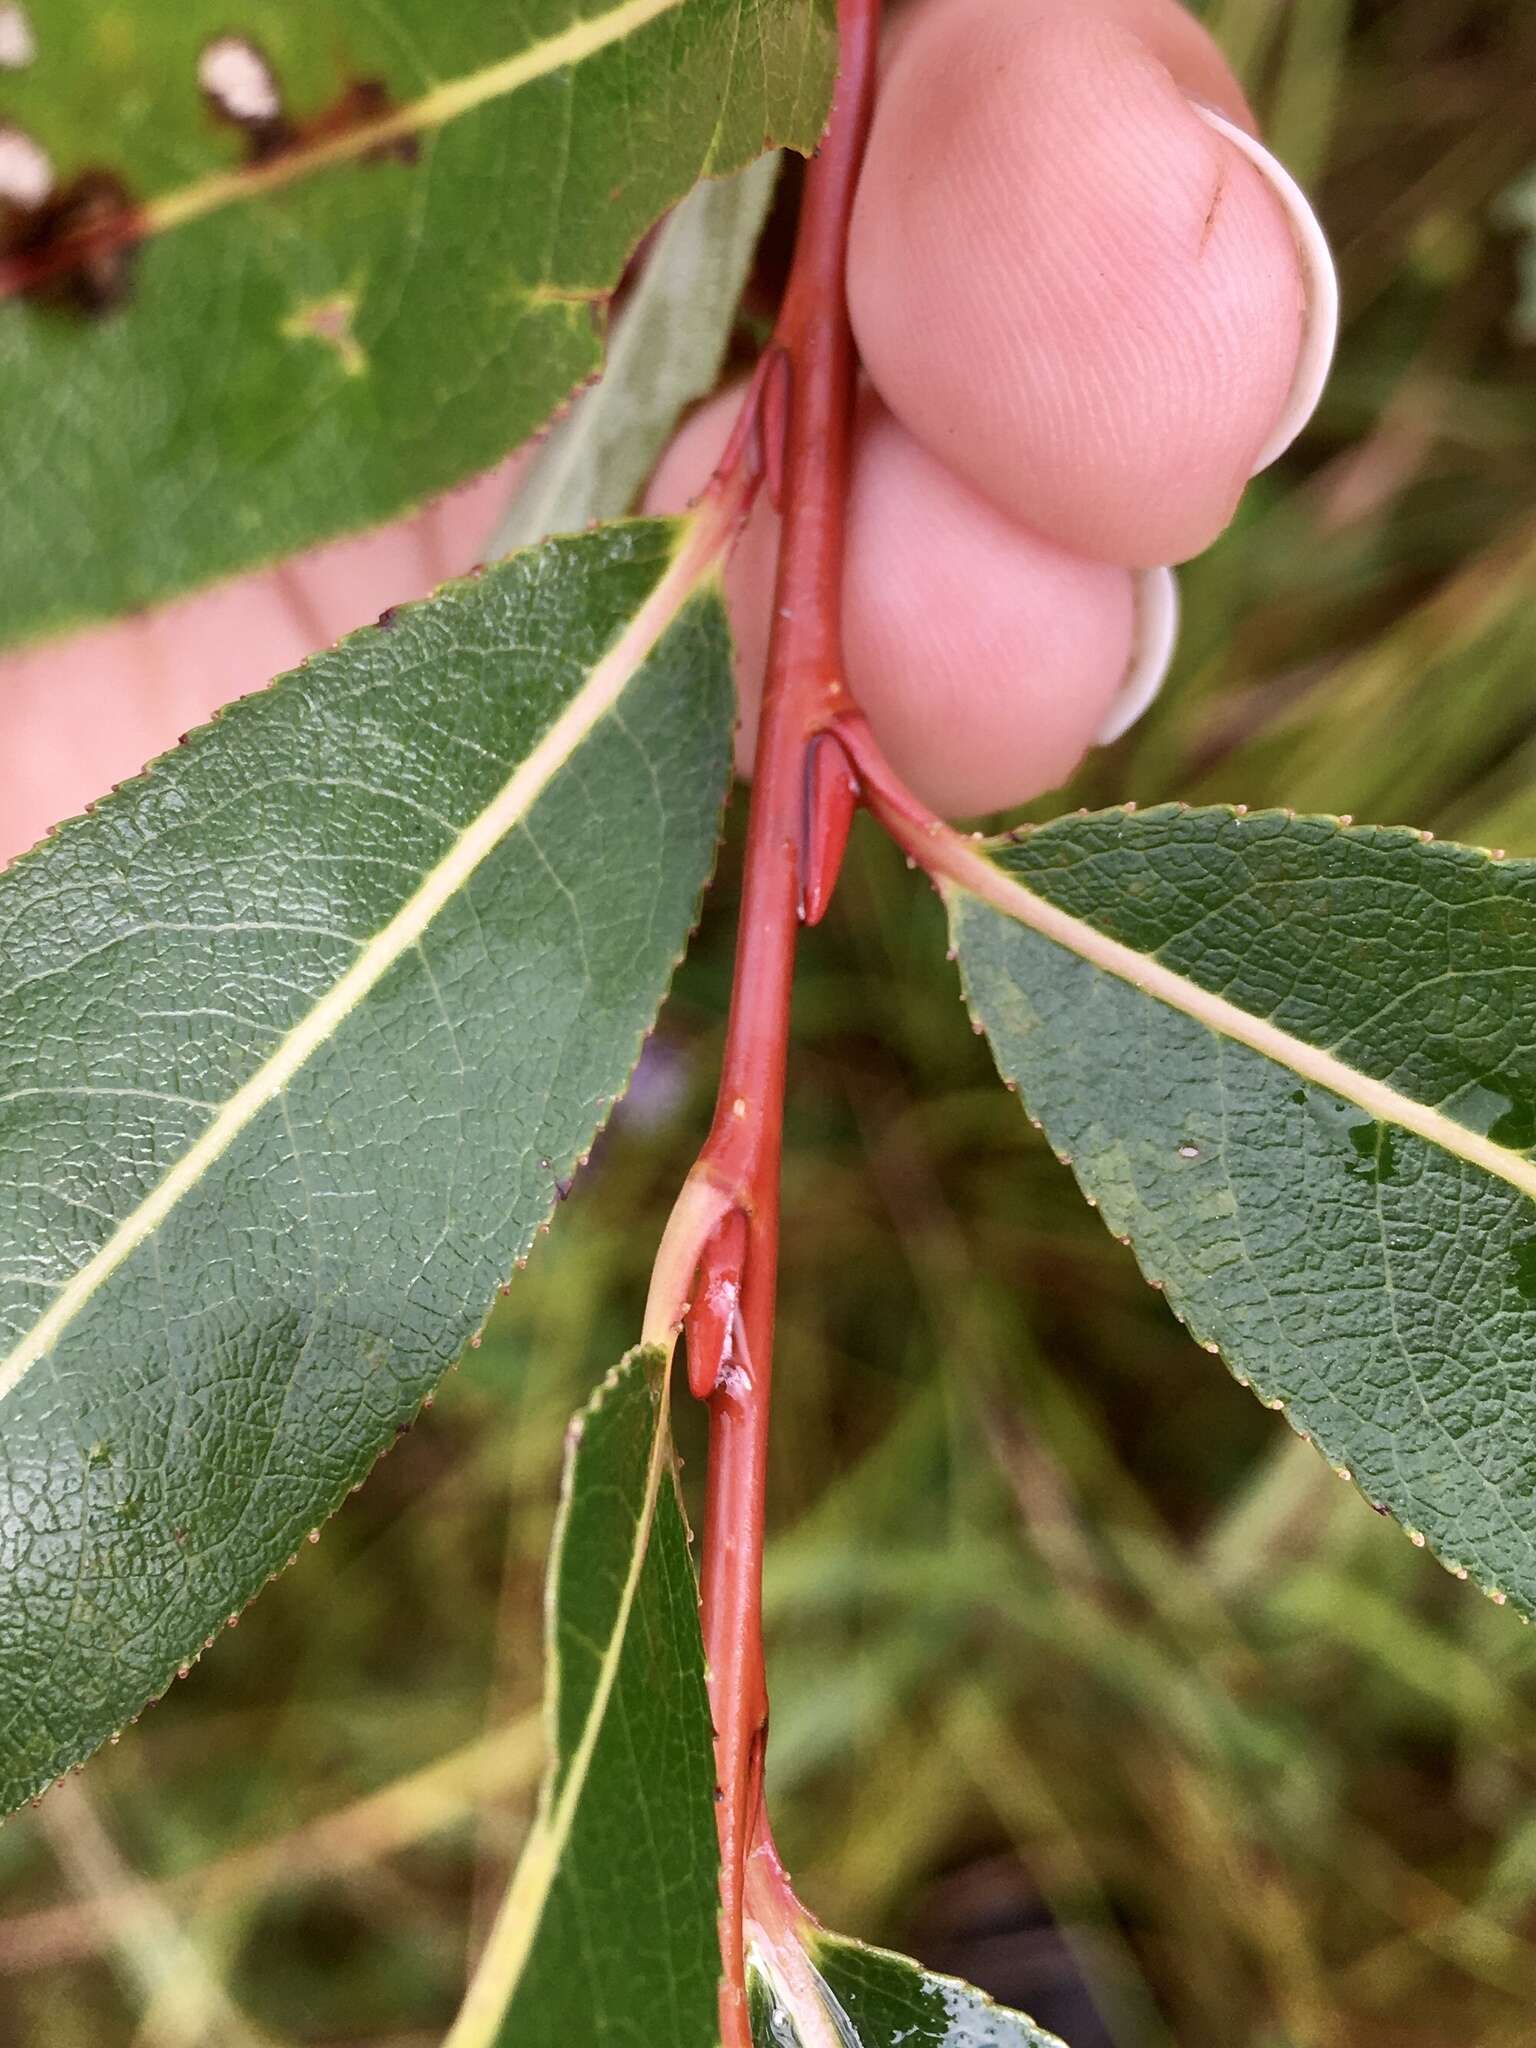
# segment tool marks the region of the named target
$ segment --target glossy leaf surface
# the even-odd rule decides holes
[[[11,1806],[87,1753],[157,1692],[359,1480],[473,1333],[621,1091],[686,939],[711,862],[726,779],[732,698],[726,623],[694,523],[634,522],[529,551],[349,639],[220,719],[0,877],[0,1757],[0,1789]]]
[[[1068,818],[992,851],[976,892],[952,891],[952,925],[969,996],[1002,1068],[1101,1212],[1194,1333],[1453,1568],[1531,1612],[1536,1606],[1536,862],[1507,862],[1403,830],[1347,828],[1330,819],[1164,808]]]
[[[669,2048],[716,2048],[719,1968],[714,1764],[696,1581],[677,1487],[666,1409],[666,1357],[660,1350],[637,1350],[610,1376],[573,1426],[549,1582],[546,1694],[552,1756],[537,1820],[465,2002],[444,2048],[567,2048],[576,2041],[610,2048],[665,2041]]]
[[[514,8],[399,0],[231,9],[221,0],[149,8],[122,0],[28,0],[30,61],[0,73],[8,184],[0,203],[0,362],[8,517],[0,526],[0,644],[122,612],[390,516],[495,463],[599,367],[604,306],[642,232],[701,177],[735,170],[776,140],[809,149],[824,119],[835,55],[827,0],[539,0]]]

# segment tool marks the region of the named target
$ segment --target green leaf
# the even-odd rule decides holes
[[[551,1758],[537,1819],[446,2048],[565,2048],[575,2040],[605,2048],[718,2048],[718,1874],[713,1743],[695,1579],[667,1424],[665,1352],[638,1349],[609,1377],[573,1427],[550,1574],[546,1704]],[[756,2048],[1061,2048],[1053,2038],[956,1981],[931,1975],[901,1957],[825,1934],[797,1904],[774,1860],[760,1852],[749,1867],[747,1929]]]
[[[224,716],[0,877],[0,1795],[12,1806],[94,1748],[198,1651],[360,1479],[468,1340],[622,1089],[685,942],[713,855],[728,767],[732,699],[728,637],[703,527],[650,520],[533,549],[347,640]]]
[[[750,1991],[754,2048],[1063,2048],[1058,2039],[959,1980],[930,1973],[905,1957],[827,1933],[793,1905],[770,1937],[759,1927],[752,1954]]]
[[[57,0],[32,12],[34,59],[0,75],[0,120],[46,156],[56,183],[40,209],[11,211],[0,247],[0,357],[11,493],[25,493],[27,513],[0,526],[0,643],[123,612],[400,512],[497,461],[600,366],[602,310],[642,232],[699,179],[739,168],[776,140],[809,149],[825,115],[835,56],[829,0],[593,0],[578,9],[544,0],[510,10],[394,0],[320,9],[191,0],[172,8]],[[277,110],[240,126],[226,111],[241,96]],[[96,240],[60,244],[61,231],[89,223]]]
[[[554,533],[576,530],[594,520],[618,518],[631,509],[685,408],[712,391],[722,368],[733,322],[776,185],[780,161],[770,156],[732,178],[702,185],[679,206],[660,232],[636,286],[613,328],[603,378],[548,435],[523,476],[489,551],[495,556]]]
[[[607,1380],[573,1427],[548,1592],[547,1696],[551,1758],[539,1815],[446,2048],[567,2048],[576,2041],[604,2048],[655,2043],[671,2048],[717,2048],[719,1960],[714,1760],[697,1592],[667,1425],[665,1352],[634,1351]]]
[[[1507,862],[1405,830],[1349,829],[1330,819],[1165,807],[1067,818],[977,860],[973,893],[951,889],[952,927],[970,998],[1002,1068],[1101,1212],[1194,1333],[1450,1566],[1528,1613],[1536,1607],[1536,862]]]

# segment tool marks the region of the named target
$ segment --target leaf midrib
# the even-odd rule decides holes
[[[457,78],[442,81],[412,101],[341,133],[298,146],[266,162],[220,171],[146,201],[126,221],[122,239],[141,242],[190,224],[225,208],[264,196],[324,170],[358,160],[390,144],[438,129],[563,68],[578,65],[684,5],[686,0],[622,0],[606,13],[551,35],[508,57]]]
[[[552,1805],[545,1799],[463,2002],[442,2048],[488,2048],[496,2040],[529,1958],[572,1831],[615,1688],[671,1454],[664,1385],[657,1397],[650,1455],[625,1578],[593,1686],[592,1699],[576,1745],[564,1767],[554,1740],[559,1678],[555,1640],[551,1633],[551,1670],[546,1683],[552,1771],[559,1774],[560,1792]],[[551,1576],[555,1576],[569,1523],[572,1495],[565,1496],[552,1548]],[[670,1364],[665,1351],[656,1352],[662,1371]]]
[[[154,1234],[264,1108],[283,1093],[310,1058],[324,1046],[397,961],[423,937],[435,919],[512,828],[525,819],[550,783],[610,713],[674,617],[713,568],[718,539],[715,521],[696,518],[680,532],[667,566],[642,604],[535,746],[384,926],[361,947],[353,963],[286,1033],[266,1059],[228,1099],[149,1193],[115,1227],[0,1364],[0,1403],[8,1398],[125,1261]]]
[[[1357,1106],[1376,1121],[1391,1124],[1509,1184],[1524,1195],[1536,1200],[1536,1161],[1470,1129],[1442,1111],[1406,1095],[1325,1050],[1244,1009],[1143,952],[1111,938],[1086,921],[1060,909],[1016,879],[985,851],[965,845],[951,851],[943,887],[952,914],[956,893],[966,893],[1159,1002]]]

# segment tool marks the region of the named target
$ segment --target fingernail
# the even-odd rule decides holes
[[[1197,99],[1190,102],[1199,116],[1243,153],[1265,179],[1283,206],[1293,232],[1303,283],[1303,333],[1295,377],[1282,414],[1252,473],[1258,474],[1286,451],[1312,418],[1326,384],[1335,353],[1339,324],[1339,294],[1337,274],[1326,236],[1306,194],[1280,161],[1252,135]]]
[[[1127,674],[1105,719],[1095,736],[1095,745],[1109,745],[1130,729],[1157,698],[1169,671],[1178,635],[1180,608],[1177,581],[1172,569],[1162,567],[1133,572],[1135,592],[1132,653]]]

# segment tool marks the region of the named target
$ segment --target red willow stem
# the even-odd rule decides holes
[[[829,127],[806,178],[791,280],[756,393],[756,433],[783,515],[773,622],[750,809],[739,935],[720,1089],[714,1120],[693,1175],[725,1197],[725,1216],[703,1248],[689,1326],[689,1382],[709,1406],[709,1461],[702,1572],[703,1624],[716,1737],[721,1855],[722,2035],[725,2048],[750,2048],[743,1946],[744,1864],[759,1826],[768,1709],[761,1628],[761,1575],[778,1240],[781,1141],[791,989],[799,924],[819,918],[831,893],[858,793],[831,726],[850,703],[843,676],[841,596],[856,361],[844,296],[848,226],[873,103],[881,0],[839,0],[840,75]]]

